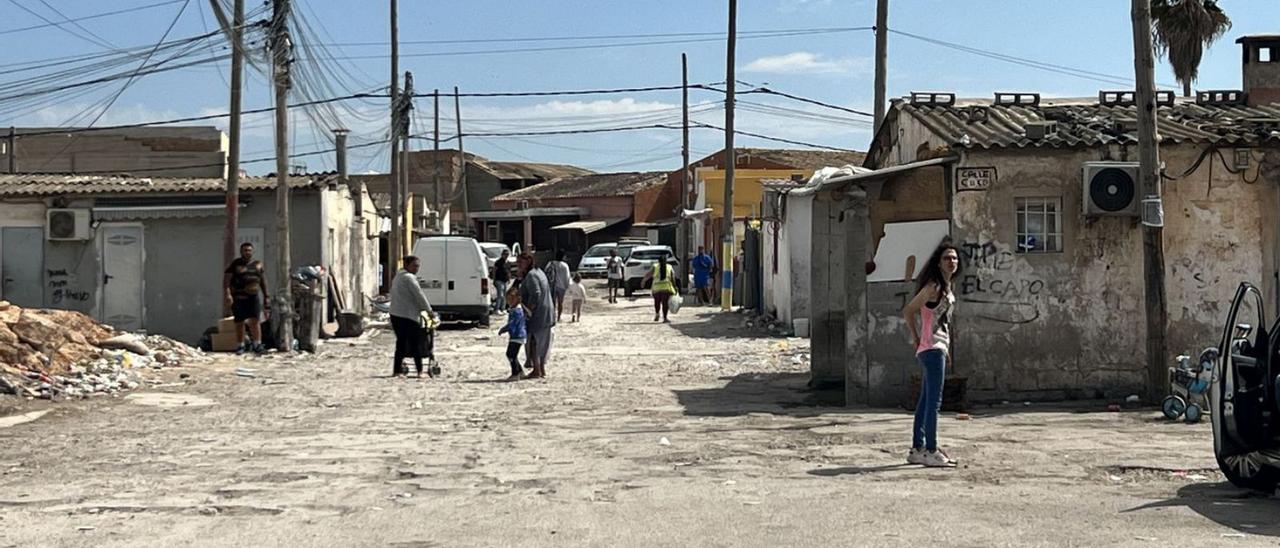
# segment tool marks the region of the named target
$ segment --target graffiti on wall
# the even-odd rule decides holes
[[[995,322],[1007,324],[1022,324],[1034,322],[1040,318],[1039,298],[1046,290],[1047,282],[1037,277],[1015,272],[1016,255],[993,240],[982,242],[964,242],[959,245],[965,271],[955,283],[955,289],[960,301],[974,306],[972,316]]]
[[[89,300],[90,296],[89,292],[75,288],[69,287],[70,277],[68,273],[65,269],[47,270],[48,287],[51,291],[51,304],[56,305],[63,303],[64,301],[85,302]]]

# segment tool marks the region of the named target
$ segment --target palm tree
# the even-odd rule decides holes
[[[1183,85],[1184,96],[1191,96],[1191,84],[1198,76],[1198,70],[1205,48],[1223,36],[1232,26],[1231,20],[1217,4],[1217,0],[1151,0],[1152,32],[1157,54],[1167,58],[1174,71],[1176,79]]]

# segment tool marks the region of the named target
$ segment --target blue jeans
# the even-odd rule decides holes
[[[506,295],[508,284],[506,281],[495,281],[494,284],[495,295],[491,304],[491,309],[498,312],[506,312],[508,309],[506,301]]]
[[[937,447],[937,429],[938,415],[941,404],[945,372],[946,354],[943,350],[933,349],[917,353],[917,359],[922,368],[922,378],[920,395],[915,413],[913,429],[912,448],[924,448],[928,451],[935,451]]]

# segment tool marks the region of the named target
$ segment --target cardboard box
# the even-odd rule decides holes
[[[238,347],[238,343],[234,328],[231,332],[225,333],[216,333],[211,336],[211,341],[212,351],[217,352],[234,352]]]
[[[230,317],[221,319],[218,323],[218,333],[234,333],[236,328],[234,319]]]

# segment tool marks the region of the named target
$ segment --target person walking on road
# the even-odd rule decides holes
[[[622,290],[624,281],[624,271],[625,261],[618,254],[616,249],[611,249],[609,258],[606,263],[608,286],[608,302],[614,304],[618,302],[617,296],[619,291]]]
[[[535,268],[533,255],[524,252],[518,259],[518,269],[521,277],[519,288],[522,305],[525,309],[528,338],[526,348],[526,356],[532,371],[523,378],[545,378],[546,373],[545,368],[553,340],[553,329],[557,320],[557,313],[550,283],[543,271]]]
[[[711,295],[709,289],[714,264],[714,260],[711,256],[707,254],[703,246],[699,246],[697,254],[691,262],[694,278],[694,285],[697,299],[699,304],[704,305],[711,303]]]
[[[912,445],[907,458],[908,463],[934,467],[956,467],[956,462],[939,449],[937,441],[937,422],[942,400],[945,370],[950,344],[951,323],[955,304],[953,281],[961,269],[958,249],[947,239],[939,245],[921,271],[917,280],[917,294],[906,306],[903,311],[922,372],[921,388],[912,431]]]
[[[668,315],[670,298],[677,293],[679,285],[674,269],[669,263],[671,254],[664,253],[654,264],[651,271],[645,275],[644,283],[652,282],[651,293],[654,301],[655,313],[654,322],[661,321],[665,323],[669,323]]]
[[[261,324],[265,310],[268,296],[266,289],[265,269],[263,263],[253,258],[254,248],[252,243],[246,242],[240,245],[240,256],[231,263],[224,272],[224,306],[230,308],[235,323],[238,346],[236,353],[241,354],[250,351],[259,354],[264,353]],[[246,342],[246,328],[249,338]]]
[[[573,274],[573,282],[570,286],[567,292],[567,298],[570,302],[571,314],[571,322],[577,322],[581,320],[582,308],[586,298],[586,291],[579,273]]]
[[[508,268],[508,263],[510,255],[509,251],[504,250],[494,266],[490,276],[493,281],[494,285],[495,294],[491,308],[494,312],[503,313],[508,310],[507,298],[506,297],[509,286],[510,278],[510,272]]]
[[[434,313],[428,300],[420,285],[416,275],[421,266],[418,257],[410,255],[404,258],[404,268],[397,273],[393,280],[390,295],[390,320],[396,339],[393,367],[393,377],[402,377],[408,375],[402,361],[407,357],[413,358],[418,378],[422,376],[423,366],[422,350],[426,336],[422,315],[425,311],[432,318]]]
[[[521,379],[522,370],[519,360],[520,350],[527,340],[527,325],[518,289],[513,289],[505,294],[504,299],[507,304],[508,312],[508,319],[506,325],[499,330],[499,335],[506,334],[510,337],[506,353],[511,370],[511,375],[505,380],[514,381]]]
[[[558,250],[555,255],[555,259],[548,264],[546,274],[550,284],[555,304],[557,322],[562,316],[565,296],[571,283],[571,272],[569,267],[565,260],[566,253],[562,250]]]

